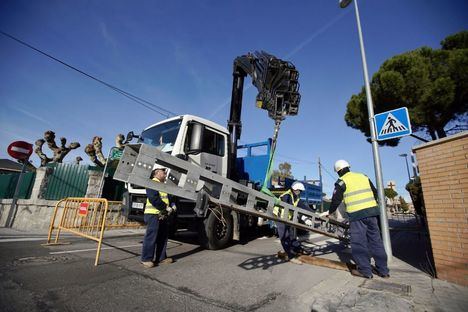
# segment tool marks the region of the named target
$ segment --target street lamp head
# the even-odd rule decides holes
[[[405,152],[404,154],[399,154],[399,156],[403,157],[407,157],[408,156]]]
[[[351,0],[339,0],[340,9],[341,8],[345,8],[353,1]]]

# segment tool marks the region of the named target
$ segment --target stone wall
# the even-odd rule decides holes
[[[18,205],[16,215],[12,224],[12,228],[29,231],[41,231],[49,229],[50,221],[57,201],[53,200],[31,199],[19,199],[17,202]],[[12,199],[2,199],[0,202],[0,226],[4,228],[7,224],[7,220],[11,205]]]
[[[51,173],[51,168],[38,168],[37,170],[33,188],[30,199],[19,199],[15,216],[13,220],[12,228],[29,231],[40,231],[49,229],[50,220],[54,210],[57,200],[47,200],[43,199],[43,195],[47,186],[49,177]],[[102,172],[91,170],[89,170],[89,177],[86,195],[86,197],[96,198],[99,192],[99,188],[102,175]],[[10,210],[12,199],[0,199],[0,227],[5,227],[8,223],[8,217]],[[61,212],[57,215],[61,216]]]
[[[418,162],[429,230],[436,271],[438,278],[468,286],[468,130],[456,135],[424,144],[413,148]]]

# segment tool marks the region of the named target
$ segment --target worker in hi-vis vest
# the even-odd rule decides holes
[[[297,239],[295,233],[294,228],[281,222],[276,222],[276,225],[279,238],[284,251],[279,251],[277,255],[279,258],[297,264],[303,264],[296,257],[302,254],[303,250],[300,243]],[[292,184],[290,189],[279,196],[282,201],[297,207],[312,211],[304,201],[300,199],[301,192],[305,190],[304,185],[300,182],[297,181]],[[273,214],[282,218],[284,211],[280,206],[275,206],[273,210]],[[312,221],[304,216],[306,218],[301,219],[306,225],[311,226]],[[292,219],[292,212],[289,210],[289,219]]]
[[[142,249],[141,262],[144,266],[149,268],[154,267],[155,263],[164,264],[173,262],[173,258],[168,258],[166,254],[166,249],[168,238],[168,226],[167,222],[168,216],[175,212],[176,208],[175,204],[171,201],[169,196],[165,193],[150,189],[146,189],[147,200],[144,212],[144,221],[147,226]],[[167,169],[159,165],[155,165],[151,175],[152,180],[159,183],[164,183],[166,179]]]
[[[350,223],[350,240],[352,256],[357,265],[357,270],[352,269],[351,274],[365,278],[372,278],[373,273],[385,278],[389,277],[389,270],[387,264],[387,256],[382,242],[379,225],[379,219],[380,211],[377,202],[377,191],[375,187],[367,176],[363,174],[355,172],[351,172],[349,163],[344,160],[339,160],[335,162],[334,168],[340,178],[336,181],[331,204],[328,214],[334,213],[343,200]],[[369,256],[374,257],[376,268],[372,269]]]

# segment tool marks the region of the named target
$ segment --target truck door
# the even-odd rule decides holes
[[[216,131],[209,128],[205,128],[203,139],[203,149],[201,155],[201,166],[206,169],[218,174],[222,174],[222,158],[224,155],[224,136]]]
[[[223,174],[223,158],[225,154],[225,135],[222,134],[211,128],[205,126],[203,133],[203,135],[200,153],[194,154],[189,155],[189,161],[203,168],[215,173],[219,174]],[[186,147],[190,146],[191,132],[191,126],[189,126],[187,132],[185,145]]]

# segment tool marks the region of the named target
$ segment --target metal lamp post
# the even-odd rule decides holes
[[[401,154],[398,156],[403,157],[405,158],[406,166],[408,177],[408,181],[412,180],[411,179],[411,176],[410,175],[408,162],[407,157],[408,156],[405,152],[404,154]]]
[[[374,123],[374,112],[371,92],[368,75],[367,65],[362,32],[361,27],[357,0],[354,0],[354,4],[359,38],[363,69],[367,102],[367,107],[368,111],[373,155],[377,186],[381,218],[380,218],[383,243],[389,262],[392,262],[392,251],[390,239],[387,214],[383,180],[381,166],[380,158]],[[341,8],[346,8],[353,0],[340,0],[339,3]]]

